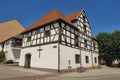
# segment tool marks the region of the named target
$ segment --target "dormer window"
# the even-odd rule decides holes
[[[51,34],[50,30],[46,30],[45,33],[45,37],[49,37]]]

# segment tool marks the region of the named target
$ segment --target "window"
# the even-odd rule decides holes
[[[44,31],[44,28],[40,28],[39,31],[40,33]]]
[[[97,49],[95,47],[95,43],[93,43],[93,50]]]
[[[78,46],[78,37],[79,36],[75,35],[75,46]]]
[[[89,63],[89,57],[87,56],[85,56],[85,59],[86,63]]]
[[[24,38],[28,37],[27,36],[27,34],[24,34]]]
[[[9,45],[9,41],[6,41],[5,44],[7,47]]]
[[[86,33],[87,32],[86,25],[83,26],[84,33]]]
[[[97,57],[94,57],[94,62],[97,63]]]
[[[80,63],[80,55],[76,54],[75,55],[75,63]]]
[[[32,33],[33,37],[37,32],[38,31],[33,31]]]
[[[16,38],[12,39],[12,41],[11,46],[14,47],[21,47],[22,45],[22,40],[21,39],[17,39]]]
[[[27,42],[30,42],[31,40],[31,36],[28,36],[27,38]]]
[[[51,34],[50,30],[46,30],[45,33],[45,37],[49,37]]]
[[[72,28],[71,27],[71,32],[74,33],[74,29]]]
[[[68,26],[66,26],[66,28],[69,32],[70,31],[70,27]]]
[[[88,40],[84,39],[84,47],[87,47],[87,41]]]
[[[84,15],[83,18],[83,22],[86,23],[86,20]]]

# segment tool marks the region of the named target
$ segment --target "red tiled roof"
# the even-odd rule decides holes
[[[76,28],[78,27],[74,26],[68,18],[58,11],[54,9],[55,10],[53,10],[40,19],[36,22],[26,29],[23,33],[38,27],[48,23],[54,21],[58,19],[61,19],[65,21],[69,24]]]
[[[65,16],[71,21],[72,21],[76,19],[77,19],[78,15],[82,13],[83,10],[76,12],[72,14]]]

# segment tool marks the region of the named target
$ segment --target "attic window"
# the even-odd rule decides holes
[[[32,35],[34,35],[38,32],[36,31],[34,31],[33,30]]]
[[[44,37],[49,37],[51,34],[50,30],[46,30],[44,35],[46,36]]]
[[[58,27],[60,25],[58,23],[54,23],[54,27]]]
[[[31,40],[31,36],[28,36],[27,38],[27,42],[30,42]]]
[[[42,32],[44,32],[44,28],[40,28],[39,30],[40,34]]]
[[[87,32],[86,25],[84,25],[83,29],[85,33]]]
[[[83,18],[83,22],[86,23],[86,20],[84,15]]]

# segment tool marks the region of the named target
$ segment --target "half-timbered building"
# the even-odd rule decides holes
[[[27,68],[34,67],[32,68],[46,69],[62,71],[62,70],[75,69],[79,67],[87,67],[85,68],[93,67],[93,65],[99,66],[98,65],[98,49],[97,42],[91,33],[91,28],[84,10],[82,10],[66,16],[56,10],[52,10],[47,14],[29,27],[23,32],[24,37],[23,38],[22,47],[23,47],[21,51],[20,61],[19,65]]]

